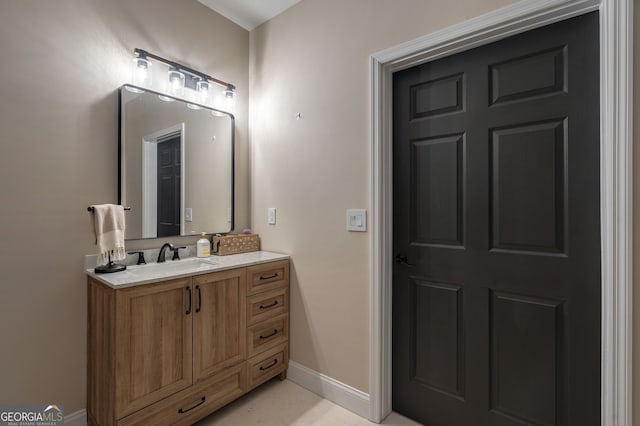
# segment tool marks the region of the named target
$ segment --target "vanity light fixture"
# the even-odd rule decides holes
[[[163,63],[169,67],[168,76],[167,91],[169,95],[178,97],[182,96],[185,87],[197,91],[201,101],[206,102],[210,96],[211,86],[212,83],[223,87],[223,94],[228,103],[233,104],[236,96],[236,88],[233,84],[214,78],[209,75],[173,61],[161,57],[139,48],[135,48],[134,51],[135,56],[134,61],[134,83],[139,86],[151,86],[150,59]],[[168,101],[173,99],[166,97]]]

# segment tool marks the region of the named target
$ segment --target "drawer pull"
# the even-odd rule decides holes
[[[273,332],[265,336],[261,335],[258,337],[261,339],[267,339],[279,333],[277,329],[274,329]]]
[[[276,278],[279,276],[278,273],[274,273],[274,274],[266,276],[262,276],[262,274],[259,279],[261,280],[265,280],[269,279]]]
[[[179,414],[183,414],[188,412],[203,404],[205,402],[206,398],[204,395],[201,399],[201,400],[191,407],[185,410],[181,408],[178,411]]]
[[[278,301],[276,299],[272,304],[268,305],[261,305],[260,304],[259,309],[266,309],[271,308],[277,305],[278,305]]]
[[[265,366],[261,366],[259,369],[262,371],[268,370],[269,369],[275,366],[278,362],[277,358],[276,360],[275,358],[269,365]]]

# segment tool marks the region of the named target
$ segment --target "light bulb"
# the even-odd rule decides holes
[[[201,79],[196,84],[196,89],[199,94],[200,98],[202,102],[206,102],[209,97],[209,94],[210,84],[207,80]]]
[[[150,68],[152,64],[144,57],[137,57],[133,59],[133,77],[132,75],[133,84],[138,86],[149,87],[152,85],[152,73]]]
[[[231,109],[235,107],[236,98],[237,96],[233,87],[234,86],[228,85],[226,89],[223,92],[227,109]]]
[[[185,81],[185,74],[174,68],[168,71],[168,84],[167,91],[172,95],[177,96],[181,96],[183,93]]]

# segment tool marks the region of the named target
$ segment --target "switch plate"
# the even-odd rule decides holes
[[[277,224],[276,223],[276,208],[268,208],[268,224],[273,225]]]
[[[188,222],[192,222],[192,208],[185,208],[185,221]]]
[[[347,231],[366,232],[366,210],[362,209],[347,209]]]

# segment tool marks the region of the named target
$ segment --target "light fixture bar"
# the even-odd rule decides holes
[[[235,85],[226,82],[215,78],[207,74],[201,72],[194,69],[170,60],[164,58],[139,48],[135,48],[134,51],[138,58],[150,58],[163,63],[169,66],[188,73],[192,75],[212,82],[224,87],[228,90],[235,91],[236,89]]]

